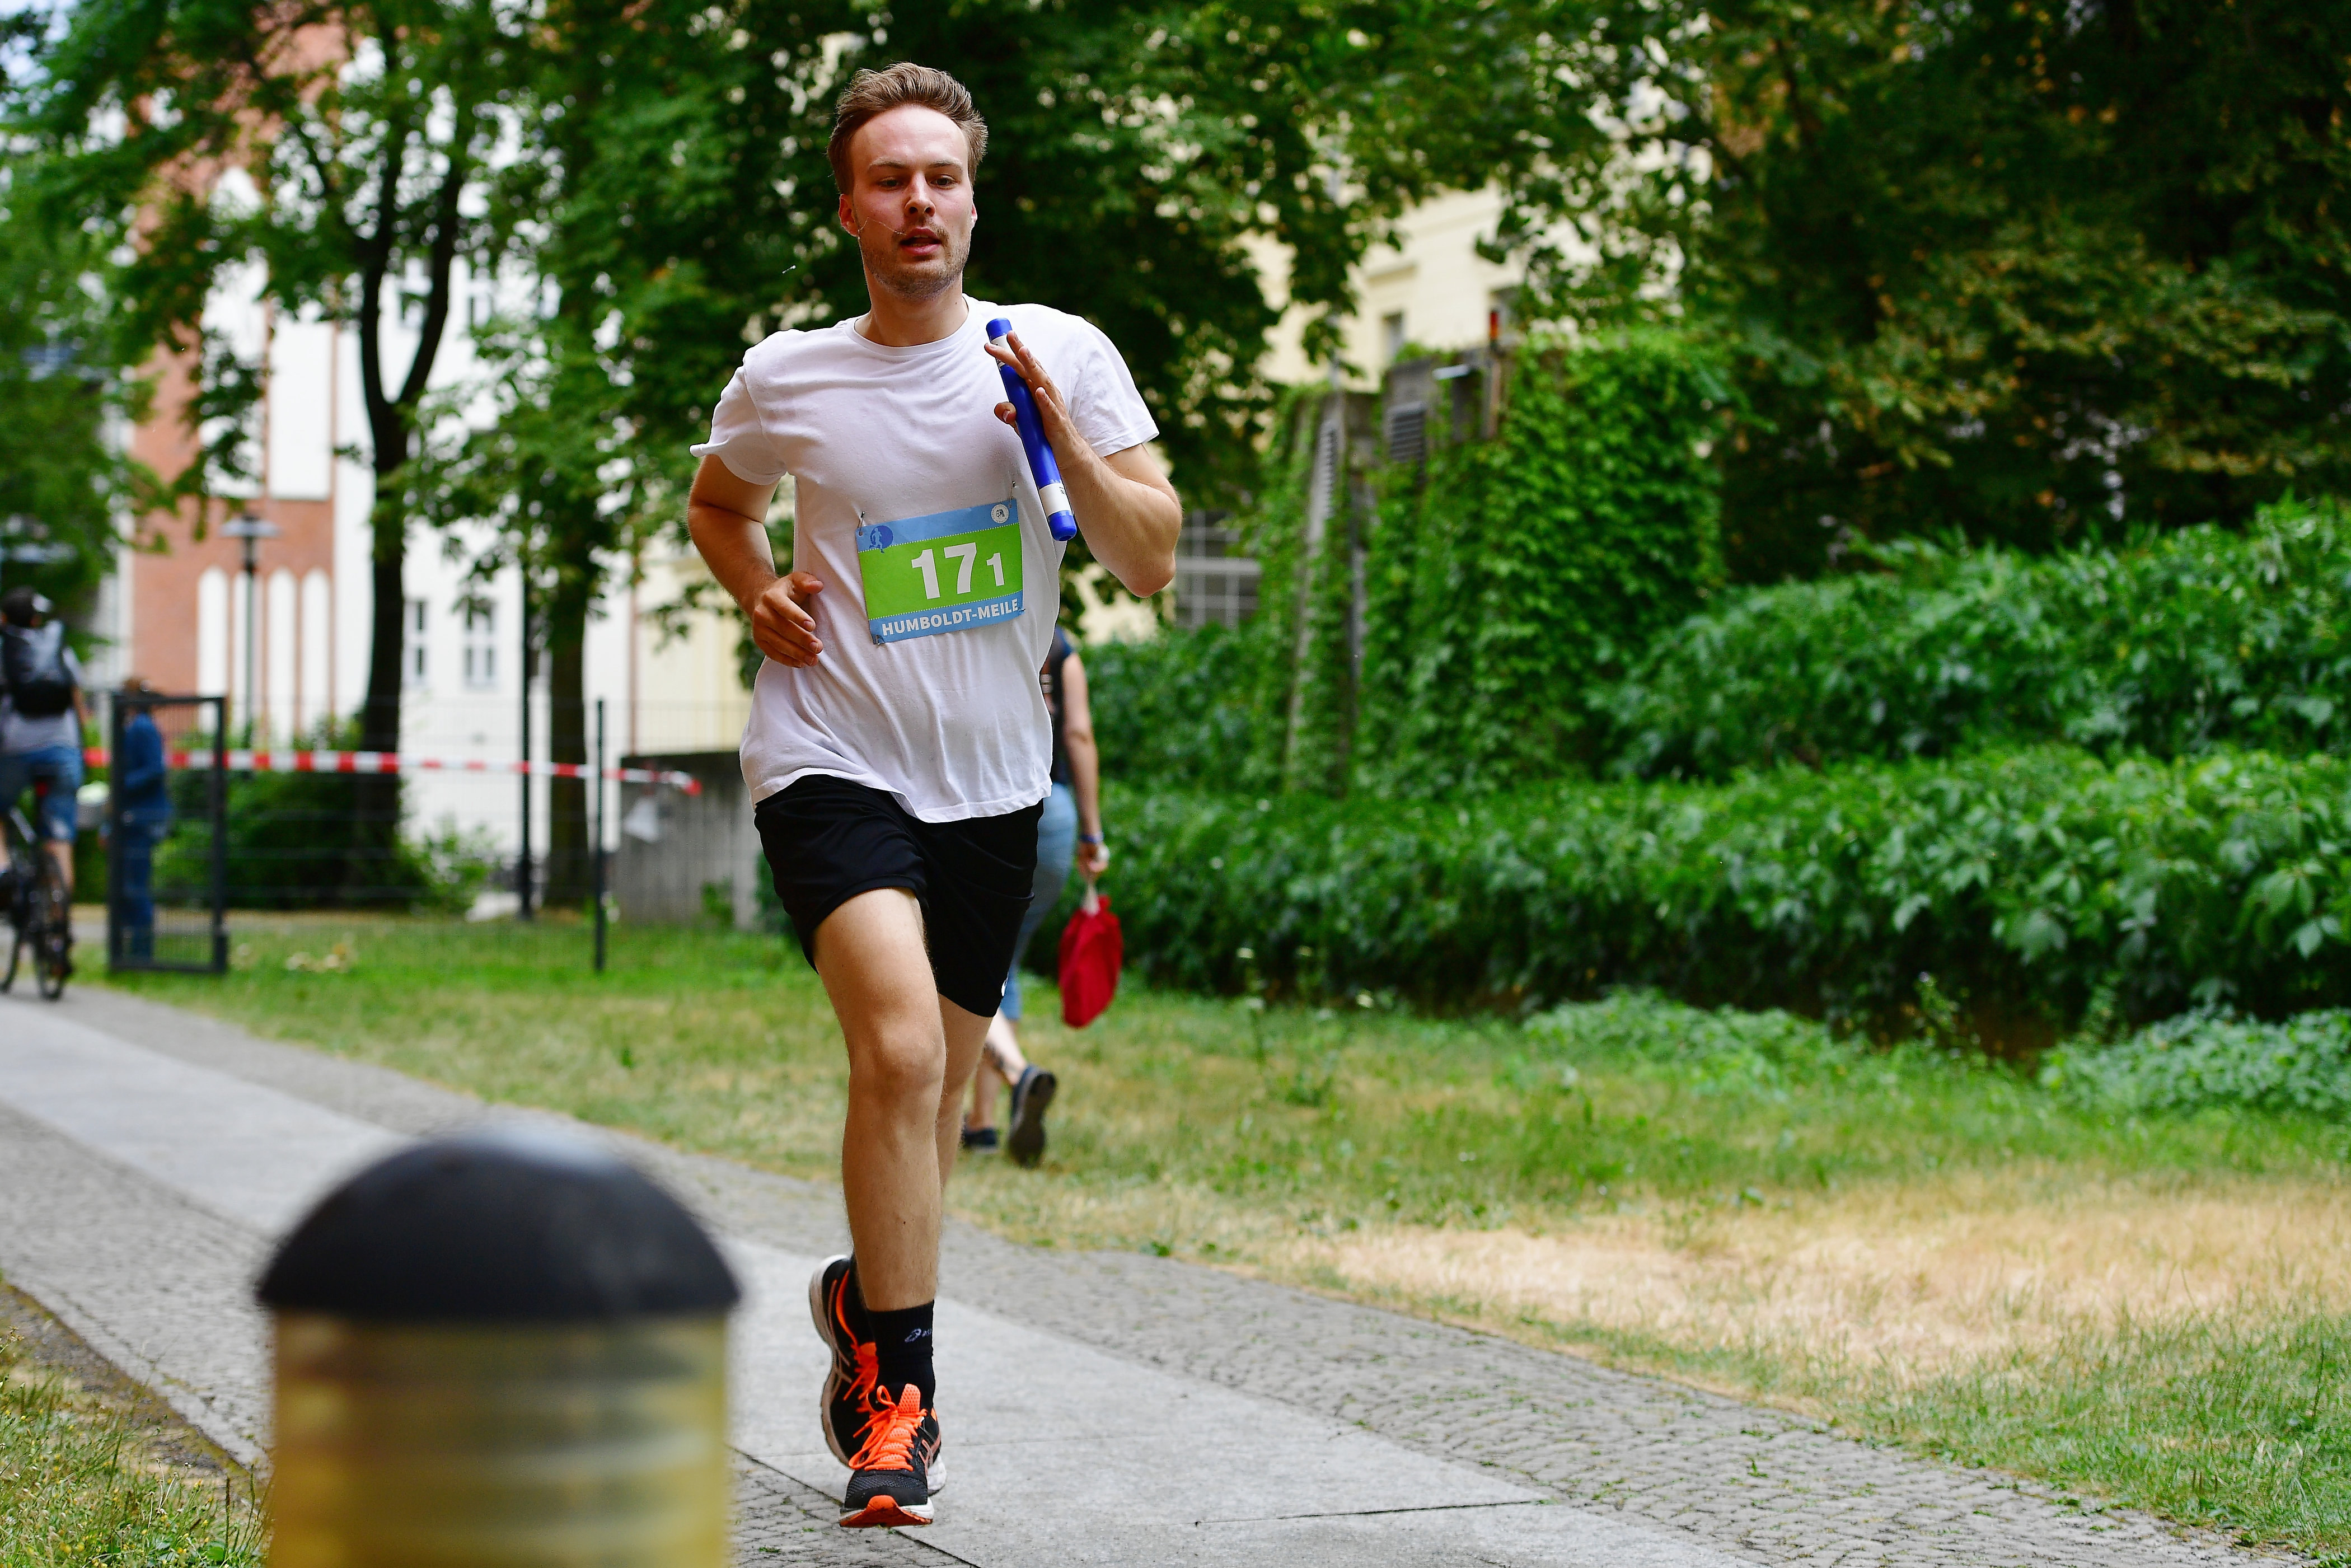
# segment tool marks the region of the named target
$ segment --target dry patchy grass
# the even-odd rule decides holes
[[[2124,1324],[2172,1324],[2220,1312],[2269,1317],[2312,1309],[2351,1313],[2351,1186],[2311,1178],[2067,1181],[2064,1171],[2043,1168],[1943,1176],[1900,1186],[1873,1186],[1767,1207],[1714,1206],[1587,1216],[1540,1235],[1516,1227],[1463,1231],[1415,1225],[1299,1241],[1290,1272],[1324,1271],[1354,1292],[1418,1302],[1438,1301],[1479,1322],[1653,1335],[1697,1352],[1767,1347],[1785,1357],[1868,1364],[1887,1379],[1913,1385],[1979,1364],[2039,1354],[2084,1330],[2111,1333]]]

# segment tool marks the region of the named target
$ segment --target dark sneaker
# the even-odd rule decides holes
[[[881,1404],[866,1428],[863,1442],[850,1463],[852,1476],[844,1492],[839,1523],[844,1527],[906,1526],[928,1524],[934,1521],[931,1476],[939,1446],[939,1429],[935,1415],[923,1407],[919,1388],[909,1384],[894,1405]]]
[[[845,1255],[826,1259],[811,1279],[809,1291],[811,1318],[831,1352],[831,1360],[820,1397],[821,1417],[828,1447],[839,1462],[849,1465],[873,1415],[888,1404],[877,1387],[877,1347],[862,1331],[864,1312],[850,1293],[851,1259]]]
[[[976,1128],[966,1125],[960,1132],[961,1147],[965,1152],[978,1153],[996,1152],[999,1146],[999,1136],[998,1129],[992,1126]]]
[[[1036,1166],[1041,1158],[1047,1142],[1043,1118],[1057,1092],[1056,1076],[1031,1064],[1025,1068],[1010,1092],[1010,1130],[1006,1140],[1006,1152],[1015,1163],[1025,1167]]]

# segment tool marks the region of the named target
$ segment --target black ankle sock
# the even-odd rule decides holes
[[[931,1406],[935,1392],[933,1353],[934,1301],[890,1311],[868,1310],[867,1315],[876,1349],[878,1381],[893,1402],[908,1383],[918,1387],[925,1408]]]
[[[863,1298],[855,1259],[852,1253],[850,1259],[846,1281],[845,1304],[851,1330],[867,1339],[871,1339],[870,1313]]]

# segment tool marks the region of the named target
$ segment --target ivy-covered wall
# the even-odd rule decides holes
[[[1651,331],[1583,342],[1535,341],[1506,362],[1509,380],[1493,438],[1435,445],[1423,465],[1377,461],[1378,410],[1353,403],[1320,544],[1308,549],[1309,503],[1327,393],[1293,393],[1255,514],[1244,525],[1262,569],[1259,615],[1249,629],[1255,728],[1251,758],[1232,760],[1228,777],[1241,786],[1409,795],[1500,788],[1587,767],[1595,732],[1584,694],[1698,606],[1721,577],[1717,475],[1706,453],[1728,391],[1708,355],[1675,334]]]

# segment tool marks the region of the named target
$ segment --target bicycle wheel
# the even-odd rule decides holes
[[[35,977],[40,996],[54,1001],[61,997],[69,971],[68,956],[71,936],[71,911],[53,863],[44,857],[32,895],[32,916],[26,923],[26,936],[31,944]]]
[[[25,873],[12,865],[7,881],[5,906],[0,906],[0,917],[8,924],[8,952],[5,973],[0,973],[0,994],[6,994],[12,988],[26,945],[26,925],[30,902],[22,879]]]

